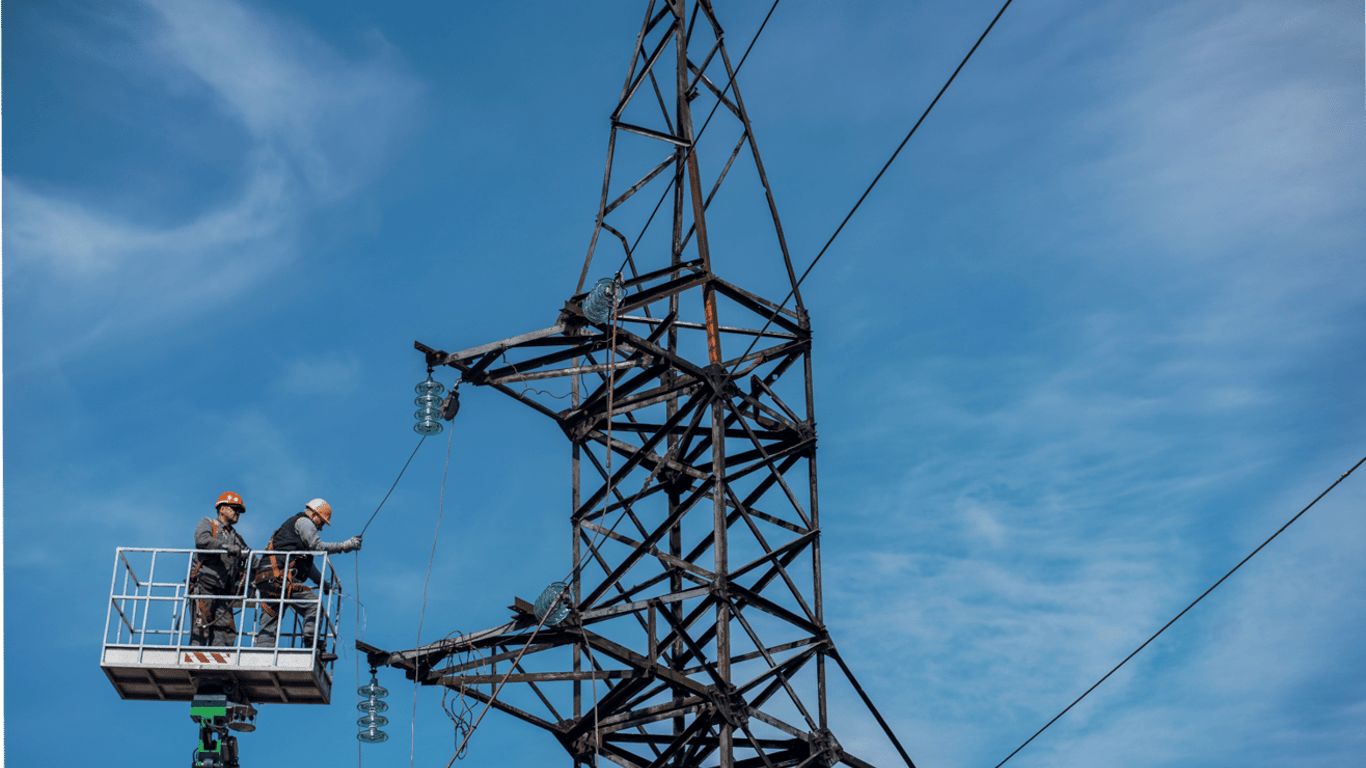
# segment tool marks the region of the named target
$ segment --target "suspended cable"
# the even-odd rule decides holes
[[[1173,618],[1057,715],[994,767],[999,768],[1088,695],[1126,663],[1149,644],[1223,582],[1309,510],[1366,461],[1366,457],[1363,457],[1285,524]]]
[[[425,435],[420,438],[417,445],[398,475],[391,487],[382,500],[363,528],[361,533],[361,537],[390,496],[420,447],[425,440]]]
[[[361,537],[394,490],[417,452],[425,440],[425,435],[420,438],[418,443],[398,474],[392,485],[368,520],[361,533]],[[359,551],[356,552],[354,573],[356,601],[358,606],[355,626],[357,639],[361,634],[361,613],[362,605],[359,599]],[[358,741],[358,766],[363,765],[362,750],[362,743]],[[359,653],[355,659],[355,673],[359,681]]]
[[[599,700],[596,685],[596,671],[600,668],[593,657],[585,629],[580,623],[579,629],[580,635],[583,639],[585,653],[588,657],[593,696],[594,734],[594,757],[593,768],[598,768],[600,749],[600,739]]]
[[[468,729],[456,749],[456,753],[447,764],[448,768],[465,752],[470,739],[509,678],[517,668],[522,657],[531,646],[540,630],[556,611],[556,603],[567,598],[567,591],[561,591],[538,618],[538,622],[500,680],[494,688],[479,715]],[[607,468],[606,472],[607,490],[604,501],[604,517],[610,502],[612,482],[611,471],[611,421],[613,409],[614,381],[615,370],[609,367],[607,397]],[[612,328],[608,362],[614,361],[618,320],[616,301],[612,303],[610,320]],[[587,557],[585,552],[566,577],[565,581],[575,578]],[[625,515],[625,507],[609,531],[613,530]],[[594,690],[596,698],[596,686],[594,678]],[[590,551],[594,548],[590,540]],[[585,634],[585,649],[587,644]]]
[[[740,358],[735,365],[749,354],[776,317],[823,256],[908,142],[1001,17],[1013,0],[1007,0],[976,42],[910,130],[854,205],[780,304]]]
[[[780,305],[780,309],[792,298],[797,288],[818,262],[871,191],[911,137],[915,132],[970,58],[1013,0],[1007,0],[990,24],[948,80],[893,154],[885,164],[825,245],[817,255],[810,266],[806,269]],[[554,611],[548,609],[544,613],[528,638],[526,643],[513,660],[512,664],[494,689],[479,716],[471,726],[458,748],[456,753],[447,764],[447,768],[451,766],[463,751],[468,741],[491,706],[509,677],[533,642],[536,635]],[[728,79],[726,89],[722,91],[722,96],[729,91],[754,44],[763,30],[780,0],[775,0],[759,29],[750,43],[735,70]],[[607,452],[607,480],[609,488],[604,504],[604,516],[610,502],[611,486],[611,476],[610,471],[612,450],[610,441],[611,429],[611,400],[613,388],[609,377],[608,397]],[[720,104],[719,97],[702,128],[694,138],[693,145],[700,138]],[[770,318],[748,349],[741,358],[745,357],[752,350],[754,345],[771,324],[776,312]],[[571,578],[581,568],[587,553],[576,563],[571,571]],[[614,305],[613,310],[613,343],[612,352],[615,352],[615,341],[616,319]],[[580,279],[577,291],[581,291],[584,279],[589,265],[585,264],[584,272]],[[622,264],[623,269],[629,261],[630,255],[628,250],[627,258]],[[623,518],[626,511],[623,506]]]
[[[427,600],[427,591],[439,536],[444,509],[444,491],[448,474],[450,453],[454,430],[448,431],[448,445],[439,498],[438,516],[429,563],[424,584],[416,647],[421,647],[421,632],[425,617],[425,607]],[[419,676],[414,674],[414,686],[412,720],[412,741],[410,751],[410,768],[414,764],[415,756],[415,728]],[[415,670],[419,661],[415,659]]]
[[[463,735],[471,731],[470,717],[473,712],[473,707],[466,698],[465,691],[463,685],[457,692],[457,697],[454,701],[452,706],[447,706],[447,699],[452,689],[448,686],[443,686],[442,707],[448,717],[452,721],[456,746],[458,746]],[[470,649],[456,656],[463,662],[468,662],[472,659],[476,660],[482,667],[485,656],[477,649]],[[457,643],[464,634],[458,631],[453,631],[444,638],[447,644]],[[463,757],[463,752],[457,752],[456,759]],[[455,712],[452,708],[459,708],[459,713]]]
[[[554,611],[548,609],[539,620],[524,646],[512,660],[508,670],[499,681],[491,693],[487,702],[457,748],[455,754],[448,763],[446,768],[451,768],[455,761],[463,754],[470,739],[493,703],[497,698],[508,678],[518,666],[522,657],[531,646],[537,634]]]

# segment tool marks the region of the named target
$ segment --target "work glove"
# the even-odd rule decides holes
[[[244,552],[244,548],[240,544],[235,541],[230,541],[225,546],[226,551],[231,555],[235,556],[239,556]]]
[[[347,540],[344,544],[344,552],[359,551],[362,547],[362,538],[360,535],[356,535]]]

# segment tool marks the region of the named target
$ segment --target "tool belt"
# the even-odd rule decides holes
[[[211,571],[215,581],[219,581],[232,586],[231,595],[239,595],[243,594],[248,568],[243,555],[234,556],[230,553],[225,555],[196,555],[187,582],[188,592],[192,594],[197,592],[201,582],[201,573],[206,561],[202,557],[215,557],[227,571],[220,575]],[[216,540],[219,534],[218,520],[213,521],[212,535]],[[240,598],[231,602],[232,607],[239,608],[244,604]],[[229,594],[220,590],[225,596]]]
[[[237,575],[234,579],[231,573],[221,579],[232,586],[222,586],[209,592],[220,599],[227,600],[233,608],[241,608],[244,601],[239,597],[243,594],[247,573],[245,568],[233,568]],[[201,582],[209,579],[200,577],[204,562],[194,562],[188,581],[188,594],[194,595],[200,592]],[[214,582],[220,581],[215,573]]]
[[[186,598],[190,602],[191,638],[202,644],[207,644],[211,639],[211,633],[214,628],[236,634],[236,623],[232,609],[242,605],[242,599],[232,600],[221,595],[222,588],[216,586],[208,591],[208,596],[201,593],[202,582],[209,580],[201,577],[201,563],[196,563],[191,571]],[[239,579],[237,590],[240,592],[243,579]]]

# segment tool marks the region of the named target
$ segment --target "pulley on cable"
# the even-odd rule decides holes
[[[590,321],[596,324],[604,324],[609,322],[618,306],[624,291],[621,273],[612,278],[603,278],[597,281],[581,305],[585,316]]]
[[[362,729],[357,735],[358,740],[367,743],[378,743],[387,740],[387,734],[380,727],[388,724],[387,718],[378,713],[388,710],[387,704],[379,699],[388,697],[388,690],[378,685],[376,666],[371,668],[372,678],[369,684],[358,688],[358,694],[365,698],[357,705],[357,709],[365,714],[356,721]]]
[[[454,385],[450,393],[443,400],[441,396],[445,389],[443,385],[433,379],[433,368],[429,366],[427,379],[419,383],[415,389],[419,396],[413,401],[420,408],[414,415],[417,421],[413,430],[425,436],[439,434],[443,428],[439,420],[451,421],[459,411],[459,381]]]

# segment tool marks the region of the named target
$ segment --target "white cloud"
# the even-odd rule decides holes
[[[317,196],[326,201],[350,193],[376,173],[401,115],[419,88],[402,70],[388,45],[376,37],[371,60],[350,62],[306,29],[239,4],[222,0],[146,0],[161,16],[162,24],[150,43],[173,64],[186,68],[211,90],[222,110],[240,121],[259,142],[279,146]]]
[[[142,58],[128,72],[158,74],[166,81],[168,97],[190,77],[228,119],[242,124],[250,140],[244,157],[219,157],[219,163],[243,168],[241,186],[222,203],[203,210],[186,223],[165,226],[149,225],[112,212],[115,206],[85,202],[38,179],[5,179],[6,250],[13,287],[21,287],[36,329],[52,335],[42,341],[59,355],[114,333],[146,328],[152,323],[189,316],[229,301],[299,254],[303,218],[323,206],[337,203],[377,176],[406,111],[421,89],[382,40],[373,39],[369,56],[362,60],[348,60],[301,26],[231,0],[148,1],[155,18],[125,22]],[[137,195],[137,188],[121,188],[120,194]]]
[[[1114,98],[1074,120],[1111,141],[1100,160],[1057,168],[1025,205],[1082,200],[1076,215],[1105,223],[1078,245],[1080,226],[1047,232],[1058,262],[1030,266],[1032,276],[1061,264],[1053,290],[1088,293],[1072,303],[1023,284],[1029,303],[1050,305],[1030,334],[1005,353],[988,344],[931,360],[912,352],[846,379],[849,399],[876,409],[822,433],[842,462],[869,462],[868,483],[822,502],[826,524],[866,534],[842,552],[833,541],[826,562],[827,611],[833,634],[857,670],[883,670],[890,680],[862,678],[885,713],[926,743],[911,756],[938,765],[993,765],[1117,663],[1323,487],[1283,480],[1322,460],[1322,443],[1357,439],[1328,401],[1347,390],[1322,383],[1335,374],[1324,358],[1354,347],[1361,327],[1342,320],[1366,304],[1366,262],[1341,252],[1360,248],[1365,161],[1360,140],[1360,82],[1330,68],[1361,48],[1343,5],[1181,4],[1122,33],[1124,73],[1097,71],[1088,88],[1111,87]],[[1300,529],[1297,547],[1279,540],[1009,765],[1174,765],[1251,763],[1339,764],[1343,754],[1319,754],[1317,744],[1361,744],[1362,687],[1345,679],[1362,636],[1360,525],[1340,513],[1330,525]],[[890,748],[865,759],[896,764]],[[1253,488],[1274,488],[1275,498],[1257,498]]]

